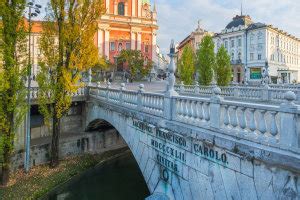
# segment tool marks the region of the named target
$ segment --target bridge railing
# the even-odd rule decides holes
[[[33,101],[34,100],[38,99],[39,95],[38,97],[39,93],[39,87],[31,87],[30,92],[30,97]],[[79,88],[77,91],[71,94],[72,97],[78,97],[85,96],[86,94],[85,90],[87,89],[85,88]],[[48,96],[51,97],[51,93],[49,93]]]
[[[296,150],[300,152],[300,106],[295,105],[296,95],[290,91],[285,93],[283,97],[280,97],[283,103],[270,105],[260,102],[256,103],[236,100],[226,100],[221,96],[224,94],[220,88],[213,88],[211,97],[183,96],[165,96],[165,94],[161,94],[145,92],[143,86],[140,86],[139,90],[135,91],[126,90],[124,85],[119,89],[113,89],[109,87],[90,87],[90,91],[89,95],[103,102],[144,113],[165,118],[166,119],[189,125],[212,130],[228,135],[265,145],[270,146],[282,147]]]
[[[270,85],[263,87],[245,86],[239,85],[234,86],[221,87],[221,96],[232,99],[263,101],[277,102],[280,103],[284,102],[284,94],[289,91],[293,91],[296,95],[296,103],[300,104],[300,86],[296,85]],[[179,85],[175,85],[175,89],[178,93],[183,95],[202,96],[209,96],[213,94],[213,86],[186,85],[181,84]]]

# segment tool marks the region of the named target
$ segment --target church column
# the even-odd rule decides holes
[[[142,38],[142,34],[143,33],[139,32],[137,34],[137,50],[141,50]]]
[[[131,50],[136,50],[136,33],[135,32],[131,32]]]
[[[107,9],[107,14],[110,14],[110,0],[106,0],[105,3],[106,1],[105,5],[106,11]]]
[[[99,55],[103,56],[104,55],[103,48],[103,30],[102,29],[98,29],[98,49]]]
[[[116,0],[114,2],[114,15],[117,15],[118,14],[117,10],[118,12],[118,5]]]
[[[129,3],[125,2],[125,11],[124,9],[125,13],[125,16],[128,16],[129,15],[128,10],[128,4]]]
[[[135,17],[136,15],[136,0],[132,0],[132,16]]]
[[[104,35],[105,39],[105,55],[107,58],[108,60],[109,58],[109,47],[110,49],[109,45],[109,41],[110,33],[108,29],[105,29]]]
[[[138,0],[138,17],[141,17],[141,12],[142,8],[140,7],[142,7],[142,3],[140,2],[143,0]]]

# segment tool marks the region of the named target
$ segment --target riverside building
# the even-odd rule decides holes
[[[241,14],[234,17],[232,21],[228,24],[222,32],[215,34],[214,38],[215,46],[215,53],[223,44],[231,57],[231,62],[233,73],[233,81],[239,83],[260,84],[265,75],[269,75],[269,81],[273,83],[300,83],[300,39],[286,32],[267,24],[253,22],[250,16]]]
[[[120,52],[124,49],[140,50],[143,54],[146,60],[157,60],[158,58],[156,37],[158,28],[157,21],[157,13],[155,5],[151,8],[150,0],[104,0],[104,4],[106,11],[99,20],[99,28],[94,38],[95,44],[98,47],[100,55],[110,61],[115,67],[114,71],[125,71],[127,67],[122,64],[117,65],[117,59]],[[34,21],[32,28],[30,49],[32,57],[32,64],[33,66],[32,73],[34,77],[38,72],[38,61],[41,54],[39,46],[39,41],[42,31],[42,21]]]

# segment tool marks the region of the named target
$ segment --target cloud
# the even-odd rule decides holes
[[[187,36],[196,28],[198,19],[202,19],[202,25],[207,31],[220,32],[230,22],[235,15],[240,14],[240,8],[241,0],[156,0],[156,2],[158,13],[158,22],[159,26],[158,37],[158,43],[160,46],[163,53],[167,53],[171,38],[178,42],[182,41]],[[260,22],[270,24],[300,38],[300,0],[243,0],[243,10],[244,14],[249,14],[255,22]]]

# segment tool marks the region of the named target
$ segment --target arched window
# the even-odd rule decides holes
[[[118,15],[125,15],[125,7],[124,2],[119,2],[118,5]]]

